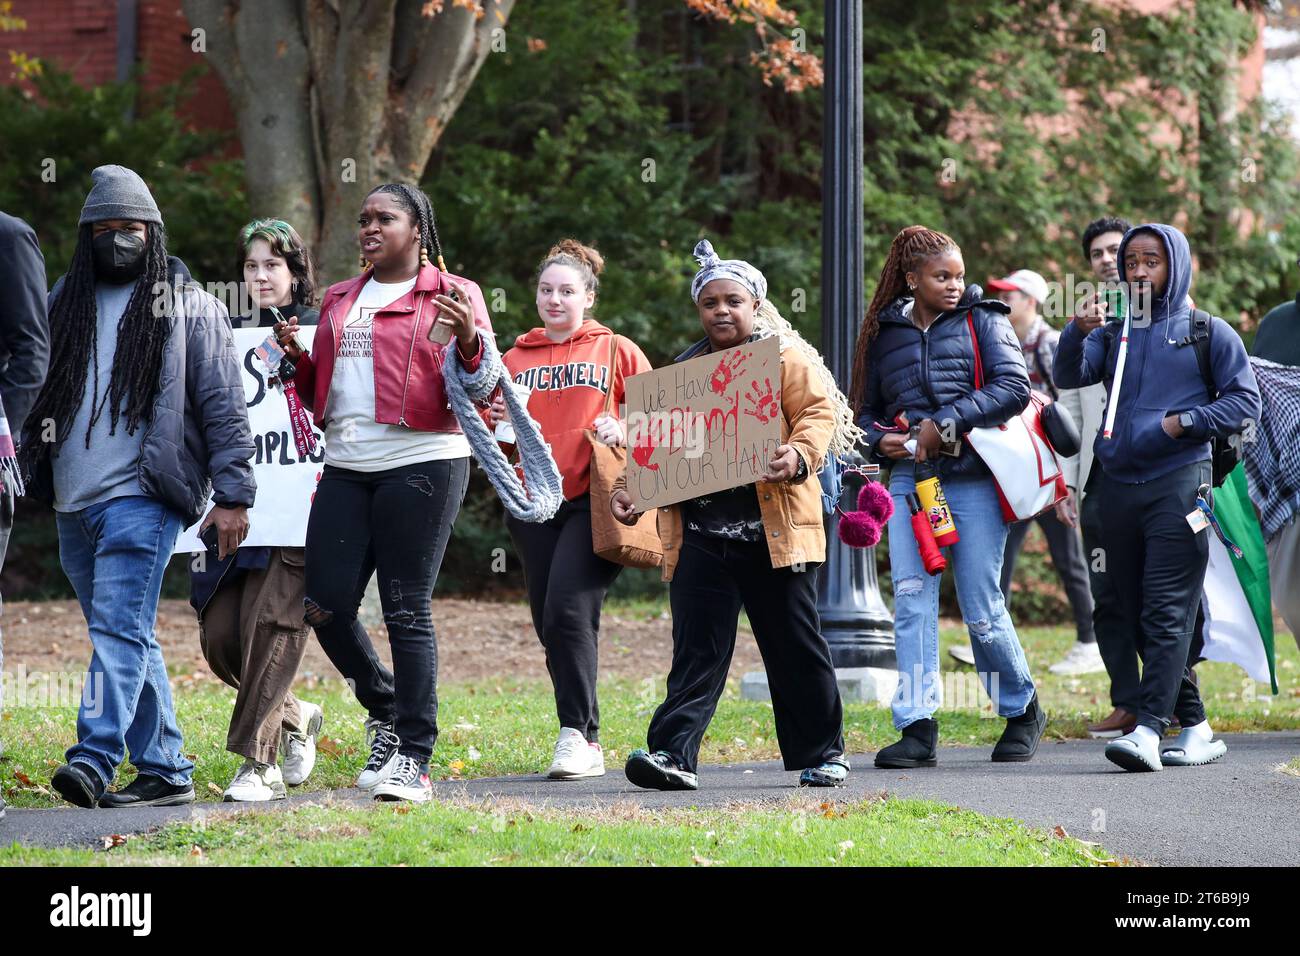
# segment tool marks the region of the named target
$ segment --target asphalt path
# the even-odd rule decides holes
[[[942,748],[938,767],[909,771],[874,770],[869,754],[849,758],[855,768],[843,788],[801,792],[802,799],[858,800],[885,791],[896,796],[934,799],[990,815],[1015,818],[1042,828],[1062,827],[1069,835],[1102,845],[1107,853],[1147,864],[1217,866],[1265,865],[1296,866],[1300,857],[1300,777],[1281,772],[1280,765],[1300,755],[1300,732],[1223,735],[1229,749],[1222,761],[1205,767],[1167,769],[1158,773],[1127,774],[1104,759],[1099,741],[1044,742],[1034,760],[1026,764],[993,764],[989,759],[990,748]],[[434,799],[513,799],[557,808],[597,806],[633,800],[648,808],[771,803],[788,800],[797,789],[797,775],[772,762],[702,767],[699,791],[662,793],[635,789],[615,766],[602,778],[557,783],[536,775],[435,782]],[[10,809],[0,824],[0,845],[103,847],[107,837],[145,832],[171,821],[250,811],[247,804],[204,803],[175,808],[99,809]],[[255,808],[276,811],[310,802],[370,803],[359,790],[313,791]]]

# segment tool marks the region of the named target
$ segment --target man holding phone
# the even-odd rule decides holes
[[[1095,494],[1103,479],[1103,470],[1094,453],[1094,441],[1102,427],[1106,405],[1105,385],[1099,382],[1079,389],[1062,389],[1062,400],[1076,412],[1081,434],[1081,454],[1063,465],[1071,495],[1077,496],[1080,525],[1093,600],[1093,623],[1097,646],[1111,682],[1112,713],[1086,728],[1092,738],[1113,739],[1134,730],[1140,705],[1137,642],[1134,623],[1126,617],[1118,601],[1112,577],[1105,574],[1101,530],[1101,497]],[[1082,236],[1083,253],[1100,288],[1081,301],[1075,322],[1085,335],[1123,316],[1124,297],[1121,291],[1118,252],[1122,239],[1132,225],[1123,218],[1104,216],[1088,224]]]

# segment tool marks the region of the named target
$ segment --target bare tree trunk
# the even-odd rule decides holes
[[[244,155],[249,203],[253,216],[275,216],[291,222],[309,243],[317,239],[319,198],[312,145],[313,137],[308,91],[311,80],[298,3],[288,2],[260,2],[256,15],[241,14],[238,4],[220,0],[184,0],[183,8],[193,27],[204,31],[209,62],[224,84],[235,114]]]
[[[192,25],[206,30],[209,57],[232,98],[245,155],[249,197],[255,215],[274,215],[290,220],[312,244],[324,283],[336,282],[357,270],[355,220],[365,193],[384,181],[418,182],[439,139],[492,49],[505,49],[505,25],[515,0],[483,0],[483,16],[447,1],[437,15],[425,16],[422,0],[260,0],[256,5],[235,0],[182,0]]]

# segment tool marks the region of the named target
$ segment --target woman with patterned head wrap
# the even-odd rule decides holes
[[[786,770],[801,770],[800,785],[837,786],[845,780],[849,767],[843,756],[842,709],[835,674],[816,610],[817,570],[826,557],[820,486],[815,476],[829,453],[851,450],[859,432],[824,362],[767,300],[767,279],[747,261],[720,259],[706,240],[694,249],[700,268],[691,290],[706,337],[677,357],[678,362],[775,335],[781,346],[780,399],[781,440],[758,482],[698,497],[659,510],[658,519],[673,618],[673,653],[666,698],[651,718],[647,749],[634,751],[626,765],[627,778],[636,785],[656,789],[697,789],[696,768],[700,744],[724,689],[742,606],[746,611],[767,670],[778,740]],[[635,520],[632,498],[621,488],[612,495],[611,508],[619,521]]]

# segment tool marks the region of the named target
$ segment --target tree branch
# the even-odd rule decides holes
[[[422,17],[419,0],[402,0],[398,10],[393,59],[394,88],[384,122],[394,174],[417,180],[423,172],[432,151],[492,49],[494,31],[503,30],[516,0],[484,0],[485,16],[476,19],[471,10],[448,4],[435,18]]]

